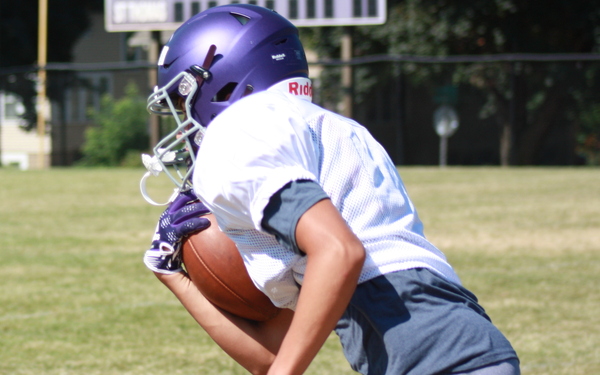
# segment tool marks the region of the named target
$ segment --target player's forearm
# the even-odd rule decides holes
[[[181,273],[170,275],[156,274],[159,279],[172,291],[186,309],[220,347],[231,357],[253,374],[265,374],[273,361],[294,313],[289,310],[282,310],[279,315],[270,321],[263,323],[253,322],[233,315],[219,309],[209,302],[185,275]]]
[[[314,358],[342,315],[355,289],[362,264],[361,258],[341,257],[325,252],[319,256],[313,256],[308,262],[303,285],[293,322],[269,374],[302,374]]]
[[[357,261],[352,265],[332,256],[326,263],[320,259],[314,259],[313,265],[309,259],[305,276],[306,282],[303,284],[294,319],[286,336],[269,374],[302,374],[314,358],[334,328],[346,308],[355,289],[360,272],[361,262]],[[340,266],[332,268],[333,264]]]
[[[299,374],[304,372],[336,325],[347,306],[355,290],[365,258],[365,249],[329,201],[325,200],[315,205],[303,215],[297,225],[296,236],[299,246],[307,255],[307,265],[301,290],[293,321],[269,373],[278,375]]]

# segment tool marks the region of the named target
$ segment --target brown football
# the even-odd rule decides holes
[[[250,277],[234,242],[221,232],[213,215],[209,214],[205,216],[212,222],[210,227],[187,238],[184,243],[182,249],[183,263],[188,274],[194,284],[210,302],[224,310],[241,317],[257,321],[265,321],[273,318],[279,313],[280,309],[273,305],[269,298],[256,287]]]

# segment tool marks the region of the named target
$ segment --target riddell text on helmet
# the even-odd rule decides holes
[[[290,94],[297,95],[301,95],[308,96],[312,98],[312,85],[308,82],[303,85],[301,85],[297,82],[289,82],[288,89]]]

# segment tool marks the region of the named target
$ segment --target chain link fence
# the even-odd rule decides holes
[[[314,101],[323,107],[345,113],[349,110],[341,106],[345,95],[352,99],[351,116],[369,129],[398,165],[437,165],[440,160],[440,137],[434,128],[433,113],[441,106],[451,106],[458,116],[458,129],[447,141],[447,165],[597,165],[600,161],[600,55],[517,55],[430,57],[402,56],[375,56],[356,58],[349,62],[330,60],[312,62],[310,66],[314,82]],[[141,93],[151,92],[148,81],[152,63],[135,63],[93,64],[49,64],[47,68],[52,115],[48,122],[52,142],[51,165],[71,165],[80,158],[86,128],[95,125],[90,122],[89,109],[99,110],[101,96],[107,93],[119,98],[128,83],[135,82]],[[36,68],[0,69],[0,82],[8,82],[15,76],[31,78]],[[343,66],[352,66],[352,87],[342,87],[341,75]]]

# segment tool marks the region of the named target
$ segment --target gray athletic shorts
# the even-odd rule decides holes
[[[335,330],[340,338],[346,357],[354,370],[363,374],[376,375],[391,374],[413,374],[418,375],[467,373],[510,360],[518,366],[517,354],[502,333],[493,325],[474,295],[466,289],[448,281],[427,269],[418,268],[384,275],[359,285],[347,309],[340,320]]]

